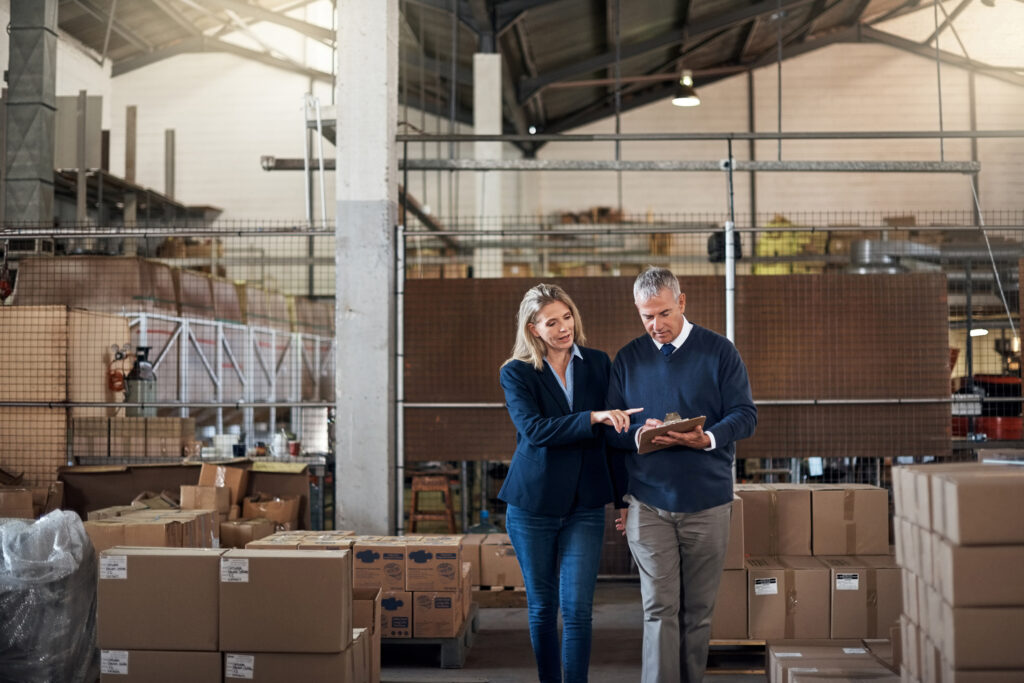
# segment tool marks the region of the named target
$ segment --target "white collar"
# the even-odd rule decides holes
[[[693,328],[693,324],[684,317],[684,324],[681,333],[671,342],[675,350],[677,350],[681,347],[688,337]],[[651,338],[659,350],[662,348],[663,344],[656,341],[652,338]]]

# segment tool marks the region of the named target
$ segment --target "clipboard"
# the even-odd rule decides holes
[[[644,431],[639,437],[638,454],[644,454],[670,447],[652,443],[653,439],[670,431],[681,432],[689,432],[699,426],[703,426],[706,420],[706,416],[701,416],[685,419],[680,418],[677,413],[671,413],[666,416],[665,422],[662,426]]]

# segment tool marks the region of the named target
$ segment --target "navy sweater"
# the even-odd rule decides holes
[[[738,352],[729,340],[707,329],[694,325],[683,346],[666,359],[647,335],[633,340],[618,352],[613,365],[607,402],[608,408],[644,408],[643,412],[632,416],[631,428],[622,434],[607,430],[611,445],[630,452],[625,459],[628,482],[626,491],[640,501],[672,512],[695,512],[732,501],[732,462],[735,455],[735,441],[753,435],[757,417],[746,370]],[[635,433],[648,418],[664,419],[669,412],[676,412],[683,418],[706,415],[704,430],[714,433],[716,447],[712,452],[674,446],[641,456],[636,453]]]

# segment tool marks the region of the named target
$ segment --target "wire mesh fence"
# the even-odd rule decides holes
[[[328,451],[327,418],[335,397],[335,226],[298,222],[152,225],[130,228],[7,226],[0,234],[5,259],[0,285],[1,374],[6,390],[0,405],[0,466],[46,483],[59,465],[105,459],[175,459],[204,449],[271,448],[301,441],[303,450]],[[892,462],[971,457],[981,445],[1022,445],[1018,275],[1024,237],[1024,212],[866,212],[737,215],[736,344],[748,366],[761,420],[755,437],[740,444],[737,475],[740,480],[885,483]],[[517,303],[526,289],[540,281],[560,282],[574,295],[593,345],[611,354],[643,331],[631,300],[632,278],[649,264],[668,267],[681,277],[691,321],[724,333],[724,214],[621,214],[609,207],[542,216],[414,218],[399,227],[398,282],[405,371],[398,415],[404,423],[402,454],[410,468],[436,462],[471,462],[465,497],[470,518],[480,506],[497,510],[496,495],[514,438],[497,381],[498,368],[511,352]],[[154,383],[132,374],[144,349]]]

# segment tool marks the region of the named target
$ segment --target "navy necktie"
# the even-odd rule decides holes
[[[663,355],[667,358],[674,352],[675,348],[671,343],[667,343],[662,346],[660,350]]]

